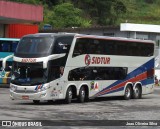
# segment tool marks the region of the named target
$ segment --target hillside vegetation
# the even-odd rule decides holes
[[[78,27],[84,27],[101,26],[114,25],[118,25],[125,22],[132,23],[153,24],[160,24],[160,0],[10,0],[10,1],[26,3],[37,5],[43,5],[44,9],[44,20],[40,25],[41,28],[44,24],[49,24],[56,28]]]

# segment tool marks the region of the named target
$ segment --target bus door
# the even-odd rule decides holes
[[[6,84],[10,83],[11,77],[11,72],[12,62],[10,61],[6,61],[5,59],[7,58],[7,57],[3,59],[3,61],[1,61],[0,68],[0,83]],[[5,66],[3,66],[3,64],[4,62]],[[4,61],[4,60],[5,60],[5,64]]]
[[[62,93],[63,93],[62,89],[63,89],[62,87],[66,85],[64,84],[65,82],[62,77],[63,75],[64,67],[60,66],[55,64],[54,60],[50,61],[49,61],[48,65],[47,69],[48,67],[48,82],[50,82],[50,85],[53,87],[51,92],[51,96],[55,98],[58,97],[56,98],[62,97]]]

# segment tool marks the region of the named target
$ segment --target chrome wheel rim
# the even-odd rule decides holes
[[[72,91],[70,89],[69,94],[69,99],[72,99]]]
[[[85,91],[83,89],[81,92],[81,98],[84,99],[85,97]]]
[[[136,98],[139,94],[139,90],[138,87],[136,87],[134,93],[135,91],[135,93]]]
[[[131,94],[131,92],[129,88],[126,89],[126,93],[125,93],[127,98],[129,98]]]

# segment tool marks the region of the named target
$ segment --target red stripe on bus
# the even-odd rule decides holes
[[[137,76],[123,82],[119,84],[112,87],[113,88],[107,89],[106,90],[99,92],[101,93],[96,93],[98,94],[94,96],[99,96],[103,94],[107,94],[106,93],[120,88],[126,86],[124,85],[128,82],[136,83],[135,82],[146,79],[147,77],[147,72],[144,72],[144,73],[137,75]]]

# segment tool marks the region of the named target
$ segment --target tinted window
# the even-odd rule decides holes
[[[71,44],[73,40],[73,36],[62,36],[64,37],[59,37],[55,39],[55,44],[54,49],[52,53],[56,54],[63,53],[68,53],[70,49]]]
[[[13,63],[12,72],[12,83],[20,85],[37,85],[45,83],[47,80],[47,69],[43,69],[43,64],[42,62],[34,63],[27,63],[15,62]]]
[[[47,54],[49,53],[51,48],[53,44],[53,39],[48,37],[25,37],[27,38],[23,38],[20,42],[17,48],[17,49],[16,53],[27,54],[27,53],[34,54]]]
[[[0,72],[2,69],[2,61],[0,61]]]
[[[128,69],[127,67],[81,67],[83,68],[78,68],[74,69],[69,72],[68,80],[70,81],[85,80],[122,80],[126,78]]]
[[[15,56],[28,58],[32,58],[43,57],[53,54],[68,53],[71,44],[73,39],[73,36],[59,36],[51,37],[45,36],[47,37],[24,37],[20,42],[16,50]]]
[[[53,60],[50,60],[48,63],[48,70],[49,68],[48,72],[49,72],[48,80],[51,81],[61,77],[63,75],[62,70],[63,67],[63,71],[66,63],[67,56],[66,58],[66,56],[64,57]]]
[[[15,52],[18,42],[19,41],[0,41],[0,52]]]
[[[77,39],[73,54],[73,57],[84,54],[95,54],[110,55],[114,55],[131,56],[144,56],[148,57],[149,56],[153,56],[154,50],[154,44],[148,43],[125,41],[108,40],[98,39],[90,39],[81,38]]]
[[[13,53],[14,51],[15,53],[18,43],[19,42],[14,41],[12,43],[12,49],[11,47]]]

